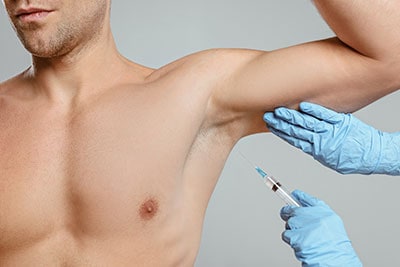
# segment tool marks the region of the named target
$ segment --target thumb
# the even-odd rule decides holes
[[[292,193],[292,194],[304,207],[311,206],[315,206],[326,205],[323,201],[302,191],[300,190],[294,190]]]

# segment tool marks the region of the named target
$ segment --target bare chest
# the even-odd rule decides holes
[[[184,113],[175,106],[165,106],[161,103],[155,103],[151,108],[137,101],[137,108],[128,108],[125,104],[112,101],[113,104],[100,104],[77,113],[72,119],[58,114],[37,116],[33,113],[18,112],[8,117],[2,116],[0,122],[0,175],[0,247],[6,248],[19,247],[23,244],[29,245],[50,237],[61,231],[66,231],[82,240],[94,238],[112,239],[146,240],[146,235],[151,235],[154,243],[154,236],[158,231],[171,232],[164,229],[185,229],[177,220],[187,207],[183,207],[185,195],[185,178],[182,171],[196,132],[188,126]],[[162,116],[169,116],[174,122],[163,120]],[[161,237],[166,238],[165,232]]]

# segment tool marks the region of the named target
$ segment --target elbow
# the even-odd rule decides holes
[[[368,59],[371,64],[368,65],[373,67],[369,69],[369,74],[375,76],[374,78],[366,80],[375,81],[378,83],[376,86],[381,87],[386,87],[389,91],[386,93],[390,93],[400,89],[400,53],[397,55],[392,55],[390,56],[386,55],[381,57],[377,57],[373,59],[371,58]]]
[[[392,59],[383,60],[381,63],[380,71],[386,82],[389,87],[394,91],[400,89],[400,55]]]
[[[369,57],[377,64],[378,68],[378,73],[382,75],[389,83],[393,83],[393,86],[400,88],[400,42],[395,41],[384,44],[377,45],[376,49],[371,52]]]

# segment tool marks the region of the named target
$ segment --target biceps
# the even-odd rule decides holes
[[[216,96],[229,109],[244,112],[257,112],[270,111],[279,106],[285,106],[295,108],[302,101],[308,101],[318,103],[338,111],[352,112],[395,90],[399,80],[394,81],[393,77],[397,77],[392,68],[384,63],[363,56],[344,45],[336,39],[331,39],[301,45],[272,52],[260,53],[245,64],[232,73],[232,77],[217,91]]]

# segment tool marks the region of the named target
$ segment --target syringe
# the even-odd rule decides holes
[[[240,151],[238,151],[242,158],[246,160],[250,165],[254,167],[258,174],[262,177],[264,182],[267,186],[269,188],[273,191],[278,194],[278,195],[286,204],[299,207],[303,206],[291,195],[291,194],[285,187],[281,185],[279,181],[277,181],[274,177],[270,176],[263,170],[259,167],[250,162]]]
[[[268,188],[269,188],[276,193],[277,193],[280,198],[285,201],[286,204],[299,207],[302,205],[296,200],[294,198],[288,190],[280,184],[281,183],[274,178],[275,177],[269,176],[259,167],[257,165],[255,168],[258,173],[260,174]]]

